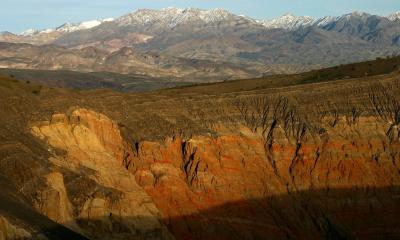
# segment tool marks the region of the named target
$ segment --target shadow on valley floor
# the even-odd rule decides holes
[[[400,187],[391,187],[389,188],[342,189],[330,190],[306,191],[287,195],[273,196],[269,198],[229,203],[203,211],[193,215],[165,220],[169,228],[178,239],[400,239]]]
[[[329,239],[400,239],[400,187],[387,187],[385,188],[361,188],[306,191],[260,199],[228,203],[192,214],[179,217],[162,219],[163,221],[177,239]],[[143,227],[155,220],[144,217],[136,217],[121,219],[110,214],[100,219],[95,219],[90,221],[78,220],[78,225],[86,230],[87,235],[94,239],[164,239],[166,234],[159,230],[129,229],[124,223],[139,222]],[[37,213],[21,205],[15,205],[1,195],[0,208],[23,220],[37,225],[49,239],[85,239]]]

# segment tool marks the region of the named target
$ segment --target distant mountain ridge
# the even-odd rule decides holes
[[[43,33],[48,33],[53,31],[70,32],[89,29],[96,27],[103,23],[115,21],[122,25],[143,24],[141,25],[151,24],[157,22],[163,22],[172,27],[180,23],[199,20],[208,23],[222,21],[230,17],[239,19],[241,18],[259,23],[269,29],[280,28],[293,30],[302,27],[313,25],[318,25],[318,26],[331,23],[345,17],[349,17],[359,15],[376,16],[386,18],[391,21],[396,21],[400,19],[400,11],[397,11],[387,16],[380,16],[357,11],[339,16],[336,17],[328,16],[317,18],[310,16],[297,16],[291,13],[287,13],[279,17],[271,19],[256,19],[241,15],[236,15],[224,9],[215,9],[205,10],[194,8],[188,8],[184,9],[180,8],[170,7],[158,10],[148,9],[140,9],[122,16],[116,19],[112,18],[108,18],[97,20],[92,20],[75,23],[68,22],[58,27],[40,30],[34,29],[28,29],[16,35],[31,35]]]
[[[50,58],[45,57],[49,48],[45,47],[36,50],[41,53],[38,57],[18,47],[13,53],[13,48],[0,49],[1,67],[22,68],[27,65],[32,69],[48,70],[53,68],[82,71],[94,71],[108,69],[118,73],[138,72],[142,74],[154,75],[154,71],[159,65],[152,63],[148,69],[148,52],[164,58],[163,67],[169,77],[174,76],[197,79],[202,76],[210,82],[210,76],[216,81],[220,80],[281,73],[291,73],[349,63],[365,61],[387,56],[400,55],[400,11],[385,17],[361,12],[355,12],[336,17],[330,16],[319,18],[289,14],[270,20],[258,20],[242,15],[237,15],[223,9],[204,10],[195,8],[166,8],[161,10],[141,9],[118,18],[90,21],[74,24],[65,24],[57,28],[39,31],[31,30],[21,35],[5,32],[0,35],[0,42],[19,43],[26,43],[38,46],[47,45],[55,45],[72,51],[55,48],[61,55],[53,53],[54,57]],[[100,59],[97,63],[105,63],[101,56],[106,55],[110,60],[116,53],[119,57],[117,61],[109,61],[106,66],[99,64],[88,64],[94,59]],[[85,50],[91,57],[84,57],[75,50]],[[174,64],[186,64],[186,66],[174,66]],[[74,68],[78,62],[79,68]],[[130,60],[122,61],[125,57]],[[42,64],[45,59],[46,64]]]

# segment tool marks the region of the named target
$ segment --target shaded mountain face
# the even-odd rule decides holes
[[[357,12],[337,17],[326,17],[319,19],[308,17],[297,17],[289,14],[273,20],[263,21],[255,20],[248,17],[236,15],[221,9],[208,10],[167,8],[160,10],[143,9],[123,16],[114,20],[110,19],[92,21],[76,24],[68,24],[55,29],[27,32],[22,35],[7,33],[0,35],[0,41],[19,43],[27,43],[37,45],[50,44],[68,49],[71,58],[48,58],[50,63],[45,67],[41,64],[34,64],[29,54],[18,53],[18,60],[13,63],[3,61],[2,67],[14,67],[22,66],[30,61],[31,68],[44,69],[52,69],[56,66],[62,69],[71,70],[76,64],[74,49],[104,52],[76,68],[77,71],[109,71],[121,73],[135,72],[152,76],[166,76],[162,71],[167,71],[169,76],[179,77],[188,76],[206,81],[250,77],[276,73],[293,73],[317,68],[362,61],[399,54],[400,32],[400,23],[395,13],[388,17],[384,17]],[[149,51],[164,60],[154,61]],[[135,54],[127,57],[130,47]],[[94,59],[102,66],[93,66]],[[157,64],[157,68],[148,66]],[[101,58],[106,54],[106,59]]]
[[[250,80],[231,81],[136,94],[104,90],[78,91],[45,87],[0,76],[0,138],[0,238],[61,239],[334,239],[398,239],[400,226],[398,219],[400,212],[400,121],[399,117],[400,99],[399,65],[399,59],[382,59],[376,61],[333,68],[293,75],[280,75]]]
[[[392,17],[387,18],[374,15],[370,15],[365,13],[360,13],[356,12],[354,13],[345,15],[328,22],[318,25],[322,28],[329,31],[333,31],[357,37],[366,41],[379,44],[392,45],[398,45],[397,39],[400,35],[400,26],[398,22]]]

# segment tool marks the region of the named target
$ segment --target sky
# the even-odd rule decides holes
[[[258,19],[268,19],[280,16],[286,13],[292,13],[296,15],[305,15],[317,17],[329,15],[336,16],[355,11],[361,11],[373,14],[384,15],[400,10],[400,0],[1,0],[0,11],[0,31],[9,31],[17,33],[30,28],[38,29],[53,28],[58,26],[66,22],[76,22],[113,17],[115,18],[138,9],[146,8],[151,9],[158,9],[168,7],[178,7],[182,8],[193,7],[205,9],[219,8],[223,8],[237,14],[244,15]]]

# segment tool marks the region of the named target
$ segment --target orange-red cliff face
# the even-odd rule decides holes
[[[107,195],[98,191],[82,194],[85,188],[71,187],[60,172],[50,174],[47,178],[49,189],[45,193],[47,198],[39,200],[37,209],[54,220],[89,236],[99,238],[104,237],[99,232],[106,232],[116,234],[120,231],[130,236],[134,233],[141,237],[189,239],[272,239],[297,238],[308,239],[312,237],[337,239],[354,237],[359,238],[399,237],[399,223],[396,216],[400,213],[399,191],[400,177],[400,141],[390,141],[386,135],[388,126],[373,117],[362,117],[356,124],[346,124],[344,120],[320,134],[305,133],[301,141],[287,134],[278,125],[268,143],[259,131],[252,132],[245,127],[241,127],[235,132],[222,131],[218,137],[196,136],[189,139],[169,138],[161,142],[144,141],[131,146],[123,139],[117,125],[105,116],[85,109],[77,109],[68,115],[60,114],[54,115],[52,121],[35,125],[32,129],[33,134],[45,140],[52,148],[65,150],[65,155],[55,154],[51,161],[59,166],[81,174],[83,168],[91,170],[85,171],[85,177],[108,190]],[[90,228],[91,222],[100,220],[103,230]]]
[[[164,215],[172,219],[169,226],[179,238],[212,238],[217,231],[220,237],[229,239],[234,236],[245,238],[268,236],[272,238],[282,239],[288,236],[296,238],[318,236],[325,237],[329,234],[330,221],[338,221],[339,236],[378,237],[378,231],[370,233],[350,220],[358,214],[367,214],[379,200],[374,195],[374,189],[389,188],[399,185],[400,155],[400,146],[398,142],[390,143],[385,135],[384,126],[378,126],[374,118],[364,118],[354,126],[342,125],[330,130],[322,136],[307,136],[299,147],[277,130],[272,145],[266,150],[263,138],[257,135],[244,132],[240,135],[228,135],[215,138],[203,137],[195,137],[189,140],[169,139],[162,143],[145,142],[140,144],[137,156],[131,164],[130,169],[135,174],[137,181],[152,197],[154,202]],[[201,211],[201,226],[191,226],[192,219],[173,220],[183,215],[194,216]],[[378,221],[393,221],[390,215],[400,210],[396,207],[391,214],[370,212]],[[354,203],[359,196],[364,201],[362,213],[352,212],[351,207],[357,207]],[[320,196],[318,204],[328,204],[321,209],[314,207],[313,193]],[[315,217],[308,216],[307,207],[303,208],[302,204],[309,204],[310,211],[322,211]],[[310,226],[305,227],[301,221],[311,221]],[[318,215],[328,215],[316,221]],[[329,211],[338,211],[330,217]],[[218,210],[207,212],[211,207]],[[291,206],[294,202],[300,206]],[[298,207],[294,213],[290,211]],[[300,216],[302,210],[305,216]],[[397,199],[390,199],[398,203]]]

